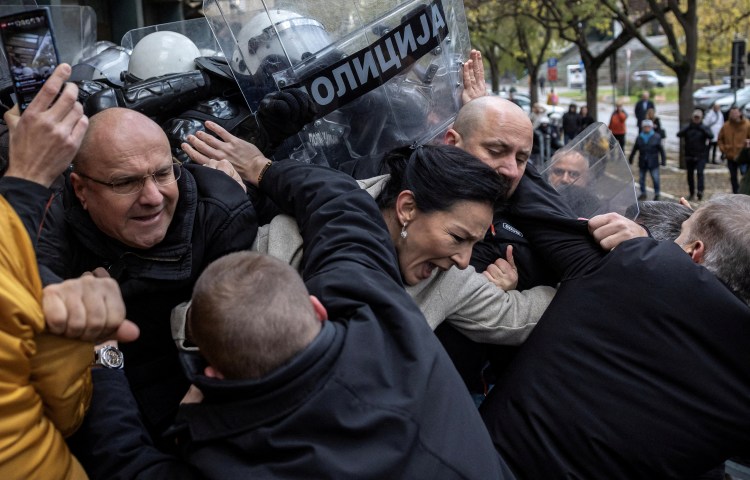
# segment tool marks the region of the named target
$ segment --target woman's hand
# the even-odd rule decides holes
[[[512,251],[512,246],[508,244],[506,251],[506,260],[502,258],[498,258],[494,263],[489,265],[483,274],[491,282],[504,291],[512,290],[516,288],[518,283],[518,273],[517,268],[514,262]]]
[[[180,146],[194,162],[204,165],[217,165],[223,161],[228,161],[239,176],[243,180],[257,186],[259,176],[264,167],[269,161],[256,146],[233,135],[214,122],[209,121],[205,122],[206,128],[217,134],[220,138],[218,139],[208,133],[200,131],[193,135],[188,136],[188,141]]]

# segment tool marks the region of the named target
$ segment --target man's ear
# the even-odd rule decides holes
[[[395,213],[399,223],[403,225],[412,221],[415,215],[417,208],[413,193],[409,190],[400,191],[395,203]]]
[[[225,379],[224,378],[224,376],[220,371],[209,365],[205,367],[204,372],[205,376],[211,378]]]
[[[314,295],[310,295],[310,300],[314,310],[317,316],[321,323],[329,319],[328,318],[327,311],[318,298]]]
[[[444,139],[444,143],[447,145],[451,145],[455,146],[461,141],[461,137],[459,133],[454,130],[455,129],[450,128],[445,134]]]
[[[703,262],[705,254],[705,246],[703,242],[699,240],[697,240],[690,244],[686,246],[686,252],[690,255],[692,260],[697,264],[701,264]]]
[[[86,192],[86,188],[85,184],[83,180],[79,175],[74,172],[70,173],[70,179],[76,196],[81,204],[84,210],[87,210]]]

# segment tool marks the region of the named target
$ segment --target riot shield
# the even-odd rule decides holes
[[[255,111],[263,97],[271,91],[297,88],[303,90],[314,99],[317,109],[317,119],[303,128],[290,157],[311,162],[310,155],[329,153],[328,163],[335,167],[345,158],[376,157],[400,144],[427,143],[442,133],[451,125],[460,105],[462,61],[468,58],[470,46],[462,0],[331,0],[283,1],[249,0],[242,2],[204,0],[204,13],[250,108]]]
[[[637,195],[631,170],[624,153],[619,144],[605,124],[598,122],[591,125],[566,145],[556,152],[541,173],[568,203],[577,215],[584,218],[590,218],[599,214],[615,212],[634,220],[638,214]]]

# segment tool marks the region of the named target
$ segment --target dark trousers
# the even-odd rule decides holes
[[[730,181],[732,189],[732,193],[737,194],[739,189],[738,172],[739,164],[733,160],[727,159],[727,165],[730,175]]]
[[[697,191],[700,196],[704,190],[704,169],[707,161],[705,157],[701,158],[689,157],[685,157],[687,172],[687,179],[689,190],[691,196],[695,195],[695,173],[697,169]]]
[[[613,135],[620,145],[624,153],[626,141],[626,134],[613,134]]]

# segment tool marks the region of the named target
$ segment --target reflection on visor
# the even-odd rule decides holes
[[[264,29],[261,34],[250,38],[247,44],[248,50],[251,55],[254,55],[262,45],[266,44],[281,33],[294,27],[310,26],[324,30],[323,25],[313,19],[305,18],[294,18],[279,22]],[[322,44],[321,48],[327,46]]]

